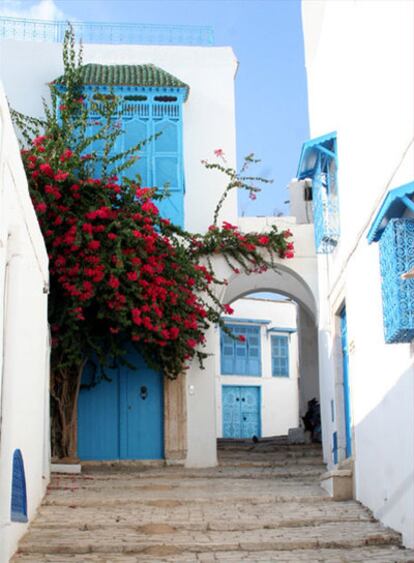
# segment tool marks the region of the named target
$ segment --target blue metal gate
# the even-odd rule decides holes
[[[126,359],[138,369],[133,370],[125,366],[106,371],[111,381],[102,380],[95,386],[81,389],[78,405],[78,454],[81,460],[149,459],[161,459],[163,455],[163,375],[149,368],[141,356],[136,352],[131,351]],[[87,386],[92,380],[93,368],[90,364],[85,370],[82,381]]]
[[[224,385],[222,388],[222,405],[223,427],[223,438],[251,438],[254,436],[260,437],[260,420],[261,416],[260,399],[260,388],[256,386],[232,386]]]
[[[349,353],[347,333],[347,320],[346,309],[345,307],[340,311],[341,331],[341,341],[343,365],[343,381],[344,403],[345,424],[346,438],[346,457],[350,457],[352,454],[352,429],[351,418],[350,397],[349,374]]]

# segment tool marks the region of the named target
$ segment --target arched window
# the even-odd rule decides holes
[[[24,523],[28,521],[27,514],[27,503],[26,484],[24,466],[23,458],[20,449],[15,449],[13,456],[12,481],[11,502],[11,521],[16,522],[22,522]]]

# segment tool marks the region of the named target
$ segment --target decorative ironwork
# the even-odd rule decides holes
[[[337,244],[339,239],[339,219],[338,200],[336,190],[332,188],[336,182],[336,166],[333,174],[328,170],[324,172],[322,170],[316,173],[312,181],[313,195],[313,211],[315,239],[316,249],[317,253],[331,253]]]
[[[299,165],[298,174],[299,179],[308,178],[312,180],[312,193],[316,253],[331,253],[338,243],[340,231],[339,220],[339,212],[337,186],[337,165],[336,134],[333,133],[311,140],[304,144]]]
[[[139,24],[94,22],[74,22],[72,24],[76,37],[85,43],[104,44],[130,44],[173,45],[187,45],[210,46],[214,44],[214,37],[212,28],[208,26]],[[67,25],[66,21],[56,21],[15,18],[0,16],[0,39],[10,39],[27,41],[62,42]]]
[[[382,280],[383,314],[385,339],[386,343],[395,343],[410,342],[414,337],[414,279],[403,280],[400,275],[414,267],[414,219],[391,219],[384,231],[379,242],[380,248],[380,261]]]

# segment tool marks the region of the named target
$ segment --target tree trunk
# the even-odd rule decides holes
[[[82,362],[81,366],[73,369],[61,370],[52,368],[51,375],[51,429],[52,457],[59,459],[68,458],[73,461],[77,460],[77,407],[82,375],[84,367],[86,362]]]

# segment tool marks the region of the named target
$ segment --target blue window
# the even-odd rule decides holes
[[[97,134],[103,126],[102,118],[96,108],[101,96],[116,96],[117,107],[113,115],[113,125],[122,129],[123,134],[119,135],[109,157],[129,150],[142,141],[143,143],[137,154],[128,156],[140,157],[120,174],[135,181],[139,174],[142,187],[157,187],[161,193],[166,190],[166,198],[156,202],[162,216],[181,226],[184,226],[184,192],[182,106],[188,97],[189,87],[177,78],[160,68],[150,65],[103,65],[87,64],[82,67],[84,85],[83,90],[89,113],[88,137]],[[94,151],[102,158],[105,142],[97,141],[84,152]],[[94,173],[98,177],[102,174],[101,163],[97,162]],[[62,88],[59,83],[62,77],[56,80],[58,90]],[[111,170],[106,171],[110,176]]]
[[[261,376],[261,348],[260,327],[256,326],[238,325],[226,325],[233,333],[236,337],[240,336],[244,337],[245,341],[236,340],[228,335],[223,331],[221,331],[221,374],[226,375]]]
[[[11,521],[24,523],[28,521],[27,514],[27,507],[26,484],[23,459],[21,451],[19,449],[15,450],[13,455],[12,478],[11,505]]]
[[[289,336],[279,335],[271,335],[271,346],[272,368],[272,376],[277,377],[289,377]]]
[[[143,91],[138,87],[133,89],[135,96],[123,96],[122,91],[114,90],[121,100],[117,123],[124,133],[120,135],[113,149],[113,153],[119,153],[129,150],[143,140],[143,145],[136,155],[140,158],[121,174],[130,179],[136,180],[139,174],[142,187],[151,187],[156,186],[161,192],[166,189],[168,197],[157,202],[161,215],[178,225],[183,226],[184,220],[184,193],[182,133],[182,96],[160,96],[159,92]],[[102,126],[92,115],[89,130],[89,136],[97,133]],[[97,142],[93,147],[99,156],[103,154],[103,142]],[[96,175],[101,174],[98,168]]]
[[[372,224],[367,236],[369,243],[379,241],[380,264],[382,284],[383,318],[385,343],[407,343],[414,339],[414,278],[402,279],[402,275],[414,269],[414,204],[412,200],[414,196],[414,182],[389,191]]]
[[[339,226],[337,182],[337,148],[336,133],[331,133],[304,143],[301,154],[297,176],[299,180],[308,179],[312,180],[312,202],[315,238],[316,252],[325,254],[332,252],[338,243],[340,231]]]

